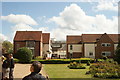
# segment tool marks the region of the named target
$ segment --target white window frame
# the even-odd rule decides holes
[[[111,52],[109,51],[103,51],[101,54],[102,56],[111,56]],[[105,55],[102,54],[105,53]],[[106,55],[106,54],[107,54],[108,55]]]
[[[103,43],[100,45],[103,47],[111,47],[111,43]],[[102,45],[104,44],[104,46]]]

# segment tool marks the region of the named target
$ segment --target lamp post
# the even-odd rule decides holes
[[[71,45],[70,45],[70,60],[71,60],[73,53],[72,48],[73,50],[73,46]]]

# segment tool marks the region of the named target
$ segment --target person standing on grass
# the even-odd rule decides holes
[[[41,71],[42,65],[40,62],[36,61],[34,61],[31,66],[30,69],[31,74],[29,74],[29,75],[24,77],[22,80],[45,80],[47,79],[43,76],[41,75],[43,74],[38,73]]]
[[[14,62],[13,55],[11,54],[9,54],[10,67],[9,79],[12,80],[13,80],[13,76],[14,66]]]

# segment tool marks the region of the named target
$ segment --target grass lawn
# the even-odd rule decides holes
[[[91,75],[85,75],[86,71],[90,70],[89,69],[88,65],[86,69],[70,69],[66,66],[68,66],[68,64],[44,64],[44,69],[49,76],[49,78],[52,78],[49,80],[53,79],[51,80],[65,80],[63,79],[68,80],[69,77],[69,80],[120,80],[120,79],[97,79],[99,78],[95,79],[97,78],[93,79]],[[85,78],[89,78],[90,79],[85,79]],[[81,78],[83,79],[80,79]]]

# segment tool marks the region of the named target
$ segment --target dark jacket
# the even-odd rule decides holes
[[[33,72],[29,75],[24,77],[22,80],[46,80],[45,77],[38,73]]]
[[[7,60],[3,61],[2,68],[9,68],[10,66],[10,64],[9,59],[5,59]]]
[[[10,59],[10,68],[14,68],[14,60],[12,59]]]

